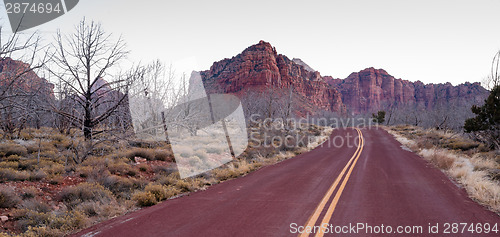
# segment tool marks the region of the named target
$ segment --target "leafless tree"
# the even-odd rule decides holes
[[[135,70],[124,75],[112,70],[128,55],[124,41],[120,37],[117,41],[112,41],[112,35],[105,32],[99,23],[88,22],[84,18],[76,28],[74,34],[63,35],[58,31],[56,38],[56,53],[54,57],[55,68],[50,70],[52,75],[56,77],[61,84],[61,88],[65,94],[63,98],[72,102],[66,103],[77,107],[71,109],[53,106],[54,111],[75,126],[82,129],[86,141],[91,141],[94,135],[102,133],[107,129],[98,127],[121,109],[128,101],[128,91],[131,83],[137,75]]]
[[[500,49],[494,56],[492,61],[491,70],[491,75],[484,79],[483,84],[484,87],[490,90],[496,86],[500,86]]]
[[[182,92],[178,88],[179,85],[176,80],[175,72],[172,66],[166,67],[165,64],[158,60],[152,63],[141,68],[141,75],[135,82],[131,88],[130,93],[130,104],[133,122],[136,133],[142,136],[156,137],[165,133],[164,119],[166,120],[168,116],[168,108],[176,104]]]
[[[43,103],[50,99],[50,93],[51,89],[48,83],[43,83],[43,79],[38,78],[36,72],[43,67],[50,57],[46,47],[42,46],[40,38],[36,33],[26,35],[15,32],[10,35],[4,32],[0,25],[0,123],[0,127],[6,136],[12,136],[17,130],[18,134],[26,125],[40,126],[42,121],[41,117],[47,112],[42,109]]]

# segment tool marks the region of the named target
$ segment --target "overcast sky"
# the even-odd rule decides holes
[[[467,81],[480,81],[489,74],[492,57],[500,48],[500,0],[431,0],[384,0],[380,1],[368,0],[331,1],[255,0],[249,1],[223,0],[147,0],[141,1],[119,0],[80,0],[79,4],[71,11],[55,20],[35,28],[49,43],[57,29],[70,33],[83,17],[101,22],[105,30],[117,36],[122,35],[132,53],[128,60],[148,62],[158,58],[172,64],[180,71],[209,69],[213,62],[236,55],[249,46],[263,40],[270,42],[280,53],[292,58],[300,58],[322,74],[344,79],[351,73],[368,67],[383,68],[395,77],[413,81],[420,80],[427,83],[451,82],[455,85]],[[4,26],[9,26],[3,5],[0,14]]]

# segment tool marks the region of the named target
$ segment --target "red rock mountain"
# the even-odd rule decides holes
[[[305,112],[313,113],[312,108],[316,110],[339,111],[343,111],[343,106],[340,93],[334,88],[330,86],[324,81],[319,72],[312,72],[307,70],[302,66],[297,64],[285,56],[277,53],[275,48],[266,42],[261,41],[257,44],[249,47],[237,56],[214,63],[209,70],[200,72],[203,81],[208,91],[215,91],[242,95],[248,90],[260,90],[271,87],[276,88],[278,90],[292,87],[295,94],[303,98],[303,102],[308,104],[302,104],[298,110]]]
[[[8,58],[0,58],[0,94],[7,93],[17,93],[18,91],[22,91],[26,93],[35,93],[46,96],[48,98],[54,98],[53,90],[55,86],[49,82],[45,79],[40,77],[32,70],[30,70],[30,65],[26,63],[16,60],[6,57]],[[10,91],[4,91],[6,90],[12,90]]]
[[[371,112],[380,109],[384,109],[391,105],[404,106],[416,109],[436,109],[440,106],[467,106],[468,109],[471,104],[481,104],[488,95],[490,93],[478,83],[464,83],[454,87],[451,83],[439,84],[425,84],[420,81],[414,82],[395,78],[382,69],[367,68],[359,72],[353,73],[345,79],[333,79],[330,77],[325,77],[326,82],[341,92],[343,101],[352,113],[358,113]]]
[[[358,114],[369,113],[386,108],[391,105],[402,106],[414,109],[432,109],[441,106],[468,106],[472,104],[481,104],[490,93],[478,83],[466,83],[456,86],[449,83],[441,84],[425,84],[419,81],[413,82],[395,78],[382,69],[369,68],[353,73],[345,79],[335,79],[329,76],[322,77],[319,72],[311,70],[305,63],[298,59],[292,60],[285,56],[277,53],[275,48],[266,42],[261,41],[257,44],[249,47],[237,56],[214,63],[209,70],[200,73],[206,88],[210,91],[233,93],[242,95],[249,90],[260,90],[271,87],[279,89],[292,87],[295,93],[304,98],[303,103],[300,107],[308,107],[302,111],[313,113],[320,111],[348,112],[352,114]]]

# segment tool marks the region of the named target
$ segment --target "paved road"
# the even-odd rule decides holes
[[[386,131],[379,129],[349,129],[334,130],[329,141],[316,149],[275,165],[266,167],[241,178],[225,182],[181,198],[169,200],[157,205],[99,224],[81,232],[75,236],[296,236],[480,236],[500,236],[500,217],[470,200],[464,190],[459,188],[442,173],[411,152],[405,151]],[[479,226],[486,223],[493,229],[497,225],[498,233],[491,232],[487,235],[468,232],[471,223],[479,230]],[[463,231],[461,223],[468,223],[462,235],[453,233]],[[344,234],[331,234],[326,231],[344,231]],[[429,227],[438,234],[430,234]],[[411,233],[393,234],[398,231]],[[381,233],[391,230],[392,234]],[[451,234],[444,234],[447,229]]]

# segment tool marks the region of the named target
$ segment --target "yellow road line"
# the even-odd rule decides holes
[[[334,198],[327,212],[324,217],[320,226],[323,227],[323,226],[327,226],[331,218],[342,193],[351,174],[358,160],[363,149],[364,143],[364,139],[361,132],[360,137],[361,143],[360,145],[361,149],[349,170]],[[315,237],[321,237],[324,235],[324,231],[320,229],[321,230],[317,233],[316,233]]]
[[[360,151],[361,147],[361,143],[360,143],[355,152],[348,162],[329,189],[315,210],[308,220],[305,227],[306,229],[308,228],[313,229],[316,222],[324,208],[326,204],[330,198],[347,169],[352,162]],[[305,237],[309,236],[309,232],[308,234],[305,230],[300,236],[301,237]],[[361,132],[360,130],[356,128],[357,132],[361,142],[362,136]]]

